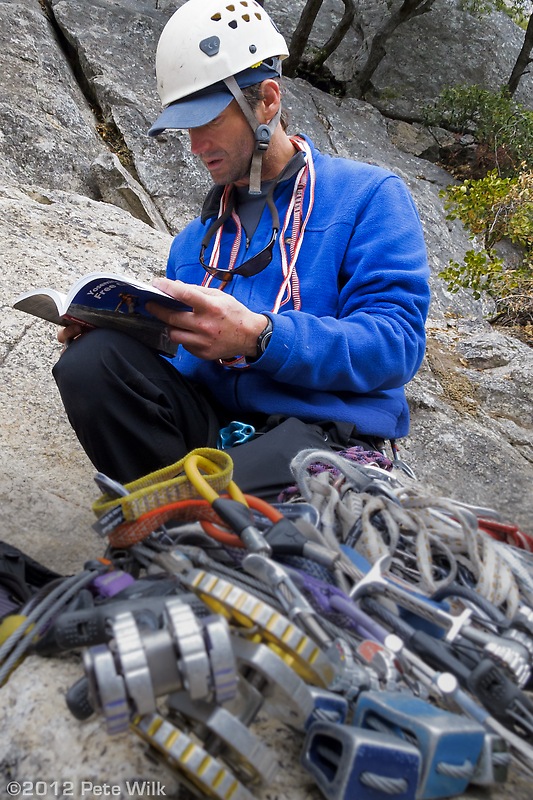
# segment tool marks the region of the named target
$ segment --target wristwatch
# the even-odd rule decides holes
[[[256,359],[260,358],[264,354],[272,336],[273,332],[273,324],[270,316],[266,325],[259,335],[257,339],[257,346]]]

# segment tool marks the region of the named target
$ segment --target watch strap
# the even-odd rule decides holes
[[[270,316],[267,323],[265,327],[260,333],[257,338],[257,346],[256,359],[260,358],[264,354],[272,336],[273,330],[273,324]]]

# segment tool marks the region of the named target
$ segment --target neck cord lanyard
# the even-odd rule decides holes
[[[306,162],[297,175],[292,195],[279,236],[283,279],[271,312],[275,313],[292,298],[295,310],[301,309],[301,299],[299,289],[299,282],[296,270],[296,263],[303,240],[304,232],[314,204],[316,178],[311,149],[304,139],[296,136],[289,138],[294,146],[306,154]],[[242,224],[236,212],[232,209],[231,216],[236,226],[237,232],[231,249],[228,268],[234,269],[242,238]],[[215,269],[218,265],[223,225],[217,231],[209,263]],[[220,203],[219,218],[225,215],[228,217],[228,204],[232,191],[232,185],[225,187]],[[310,195],[308,208],[305,217],[302,216],[303,200],[308,181],[310,188]],[[210,275],[205,275],[202,286],[209,286],[214,278]],[[286,236],[292,216],[293,220],[290,239]],[[222,291],[226,284],[219,287]],[[287,243],[289,246],[287,254]]]
[[[306,227],[311,214],[314,203],[316,178],[312,154],[308,143],[299,137],[291,137],[291,142],[306,154],[306,164],[300,171],[295,182],[295,186],[282,228],[280,238],[280,247],[282,264],[283,280],[272,311],[277,314],[280,307],[288,302],[292,295],[294,309],[298,311],[301,307],[301,300],[299,288],[299,281],[296,269],[296,264]],[[310,189],[309,203],[305,217],[302,216],[304,194],[308,181]],[[290,259],[288,259],[285,244],[287,243],[286,234],[292,215],[293,217],[291,236],[288,241]]]
[[[236,226],[237,231],[233,245],[230,253],[229,266],[230,270],[234,268],[242,237],[242,225],[233,207],[231,209],[231,214],[228,204],[233,188],[231,184],[225,186],[220,201],[218,219],[222,223],[217,230],[209,263],[210,267],[217,268],[220,256],[220,250],[221,240],[224,224],[230,215]],[[209,286],[213,280],[213,276],[206,274],[202,283],[203,286]],[[220,286],[222,291],[225,286]]]

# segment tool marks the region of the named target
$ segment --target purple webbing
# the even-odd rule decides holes
[[[356,632],[362,637],[383,643],[389,632],[359,608],[352,599],[347,596],[342,590],[331,584],[326,583],[303,572],[297,570],[291,573],[296,583],[309,597],[319,612],[325,615],[342,615],[348,618]]]
[[[363,465],[374,465],[384,470],[391,471],[393,467],[393,462],[388,458],[378,451],[372,450],[366,450],[362,445],[357,445],[340,451],[335,454],[343,457],[352,462]],[[312,475],[328,472],[337,478],[341,474],[338,468],[330,464],[318,460],[308,466],[307,471]],[[299,493],[299,487],[294,484],[285,488],[280,494],[278,498],[279,502],[285,502]]]

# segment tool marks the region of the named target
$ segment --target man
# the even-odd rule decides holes
[[[281,120],[280,65],[287,52],[285,41],[261,6],[250,0],[225,6],[216,0],[187,0],[168,21],[158,44],[156,71],[164,111],[149,132],[155,137],[167,129],[188,129],[191,148],[210,172],[214,185],[199,217],[176,236],[170,251],[166,277],[153,283],[193,309],[175,312],[155,305],[150,310],[167,324],[170,338],[181,346],[171,362],[121,334],[100,329],[83,335],[75,324],[60,332],[60,341],[71,344],[53,369],[69,418],[85,450],[99,471],[125,483],[178,460],[196,446],[216,446],[219,430],[235,419],[255,428],[255,438],[231,449],[237,483],[246,491],[272,497],[291,480],[289,462],[302,447],[343,447],[362,443],[367,449],[408,434],[409,416],[403,387],[418,370],[425,348],[424,326],[429,300],[427,259],[419,218],[406,187],[398,177],[380,168],[320,154],[306,136],[289,136]],[[80,391],[90,380],[90,392]]]

